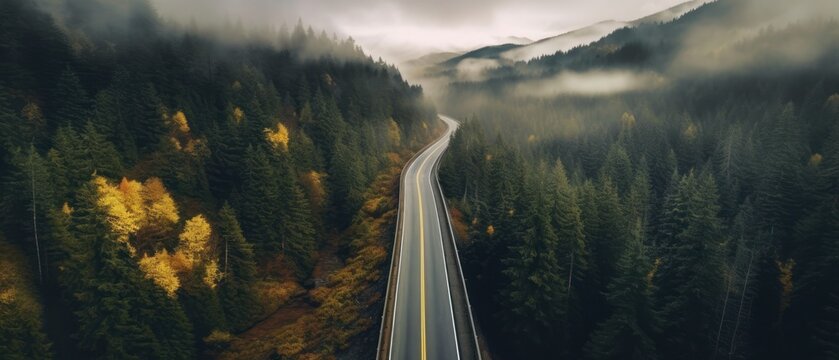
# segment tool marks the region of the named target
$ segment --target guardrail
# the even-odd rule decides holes
[[[454,256],[456,260],[459,275],[460,275],[466,302],[473,338],[475,345],[475,349],[478,359],[478,360],[482,360],[479,341],[477,336],[477,332],[472,311],[471,303],[469,299],[468,292],[459,256],[456,238],[452,228],[450,215],[447,204],[447,199],[441,186],[440,187],[439,174],[439,165],[443,158],[442,156],[434,163],[435,179],[440,196],[443,204],[450,235],[452,241],[452,245],[455,251]]]

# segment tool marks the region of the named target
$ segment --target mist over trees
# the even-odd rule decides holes
[[[837,354],[836,244],[837,208],[839,109],[839,71],[836,67],[838,22],[829,18],[801,19],[759,30],[728,45],[703,50],[685,34],[701,33],[735,37],[739,8],[756,3],[744,0],[721,0],[698,9],[673,22],[619,30],[598,42],[563,53],[486,72],[485,80],[450,84],[442,106],[448,113],[471,118],[454,137],[441,167],[442,186],[462,215],[468,235],[461,253],[471,297],[490,348],[502,358],[679,359],[738,358],[748,359],[835,358]],[[572,72],[577,74],[610,73],[616,71],[657,73],[665,81],[616,91],[516,93],[536,79]]]
[[[408,85],[392,66],[371,60],[350,40],[338,40],[298,23],[292,29],[268,32],[239,29],[222,38],[213,30],[164,23],[146,1],[43,1],[8,0],[0,8],[0,219],[0,245],[24,256],[19,260],[0,258],[5,270],[2,285],[3,358],[52,357],[175,359],[205,356],[273,310],[255,285],[309,280],[319,251],[330,237],[340,239],[336,246],[349,247],[350,237],[343,235],[379,173],[393,165],[393,157],[428,141],[433,134],[435,110],[423,100],[422,89]]]

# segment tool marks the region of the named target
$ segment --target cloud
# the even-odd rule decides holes
[[[705,18],[700,22],[693,24],[680,41],[680,48],[670,68],[670,73],[688,75],[704,73],[746,70],[753,70],[757,66],[767,66],[777,69],[792,68],[811,65],[838,46],[834,27],[819,28],[819,23],[831,19],[835,21],[839,11],[839,0],[801,0],[793,2],[778,0],[723,0],[726,2],[714,6],[724,5],[725,11],[718,16]]]
[[[486,72],[500,66],[499,62],[497,60],[489,59],[464,59],[458,63],[456,68],[457,72],[457,81],[480,81],[485,80]]]
[[[241,20],[243,25],[279,27],[282,23],[293,24],[300,18],[317,28],[343,36],[351,36],[375,56],[385,56],[388,61],[408,60],[433,51],[466,50],[497,43],[505,37],[518,36],[539,39],[608,19],[626,20],[636,18],[678,4],[683,0],[626,0],[618,2],[607,0],[580,1],[576,0],[428,0],[422,1],[406,0],[201,0],[151,0],[162,17],[186,22],[194,19],[197,23],[235,22]]]
[[[523,97],[553,97],[561,95],[576,95],[593,96],[608,95],[633,91],[653,89],[663,85],[667,82],[663,76],[650,72],[641,73],[629,71],[603,71],[578,72],[566,71],[547,79],[531,80],[517,83],[513,89],[513,95]]]

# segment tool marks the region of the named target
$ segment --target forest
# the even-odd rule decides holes
[[[381,304],[387,243],[396,170],[408,155],[432,139],[437,127],[435,108],[424,99],[421,87],[409,85],[394,67],[365,55],[352,39],[339,39],[298,23],[291,29],[252,29],[237,23],[211,29],[165,23],[146,0],[106,2],[95,0],[51,1],[3,0],[0,11],[0,281],[0,357],[7,359],[91,358],[126,359],[186,359],[222,356],[238,335],[283,306],[290,293],[314,292],[309,301],[316,309],[301,326],[282,329],[283,340],[235,351],[260,355],[281,354],[290,358],[328,356],[365,340],[352,341],[375,327]],[[329,256],[338,257],[341,270],[326,279],[314,275],[319,259]],[[359,293],[371,301],[359,304]]]
[[[735,35],[733,18],[743,6],[759,6],[762,1],[720,0],[701,7],[672,22],[622,29],[594,43],[515,65],[486,70],[484,80],[452,83],[439,105],[447,113],[469,119],[455,136],[441,166],[441,183],[454,208],[453,217],[463,246],[461,258],[477,319],[491,352],[498,358],[607,359],[834,359],[839,357],[839,148],[839,23],[829,17],[795,21],[783,26],[765,25],[743,39]],[[572,74],[578,89],[600,74],[633,76],[632,87],[600,82],[588,91],[538,87],[541,79]],[[717,40],[728,37],[738,40],[702,49],[688,33],[710,29]]]

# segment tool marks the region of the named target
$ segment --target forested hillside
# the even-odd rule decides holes
[[[363,288],[382,280],[376,271],[384,266],[382,255],[366,261],[358,243],[383,231],[377,227],[347,230],[367,199],[392,196],[387,186],[370,187],[381,173],[399,165],[405,154],[430,140],[436,125],[434,109],[424,101],[421,88],[408,85],[395,68],[369,58],[350,40],[340,40],[299,24],[289,31],[256,30],[234,25],[214,30],[164,23],[145,1],[51,1],[3,0],[0,9],[0,240],[2,248],[0,287],[0,321],[3,325],[1,357],[13,359],[52,358],[185,359],[216,354],[240,333],[282,305],[279,300],[293,290],[314,287],[313,270],[327,241],[341,255],[369,267],[372,274],[345,286]],[[341,323],[325,321],[320,324],[352,337],[374,325],[353,312]],[[312,342],[294,351],[331,355],[340,349]],[[321,290],[319,301],[351,301]],[[342,311],[367,311],[340,303],[330,304]],[[311,328],[288,336],[310,336]]]
[[[839,357],[839,140],[839,25],[829,12],[779,23],[773,20],[796,12],[771,1],[722,0],[705,6],[673,22],[620,30],[593,44],[532,61],[488,71],[482,81],[450,84],[445,111],[460,115],[477,114],[455,136],[440,170],[444,189],[464,218],[463,264],[477,316],[491,349],[501,358],[627,359],[831,359]]]

